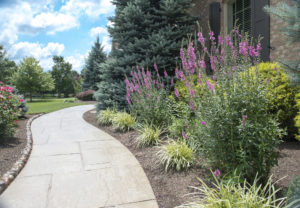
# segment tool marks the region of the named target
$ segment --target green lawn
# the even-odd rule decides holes
[[[42,99],[41,98],[37,99],[33,99],[33,102],[27,101],[27,105],[29,108],[28,114],[47,113],[59,110],[65,108],[74,106],[83,105],[87,104],[88,103],[80,102],[76,102],[72,103],[68,102],[64,102],[67,100],[71,100],[75,98],[46,98]]]

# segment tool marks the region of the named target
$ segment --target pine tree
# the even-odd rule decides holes
[[[116,0],[112,3],[116,5],[116,15],[110,19],[114,26],[108,28],[116,47],[111,53],[111,59],[101,66],[102,72],[101,79],[106,81],[98,85],[99,89],[95,95],[96,98],[99,102],[98,109],[103,109],[115,105],[119,108],[126,108],[125,92],[126,93],[124,80],[137,65],[148,69],[154,71],[153,65],[157,64],[162,75],[165,69],[170,75],[174,74],[177,60],[178,62],[179,51],[182,44],[182,40],[188,36],[193,30],[196,19],[186,12],[192,5],[192,0]]]
[[[101,63],[105,62],[106,58],[106,54],[104,52],[103,47],[100,42],[98,36],[97,39],[92,48],[90,52],[86,61],[85,68],[83,72],[83,78],[84,76],[83,83],[83,90],[93,89],[94,90],[98,90],[97,84],[101,81],[100,76],[101,72],[99,66]]]
[[[286,26],[282,27],[282,33],[286,38],[287,42],[290,44],[296,43],[296,42],[300,43],[300,0],[293,0],[291,1],[292,5],[288,5],[288,4],[284,2],[280,2],[275,6],[269,7],[265,7],[265,11],[274,16],[282,20],[286,23]],[[300,57],[297,57],[299,58],[292,63],[290,62],[282,61],[282,63],[286,66],[288,74],[289,74],[293,82],[298,85],[300,84]],[[298,48],[298,53],[300,53],[300,48]]]

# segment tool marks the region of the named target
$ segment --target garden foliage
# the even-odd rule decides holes
[[[123,132],[127,131],[132,130],[135,126],[136,125],[135,118],[133,117],[129,114],[125,112],[120,112],[116,113],[112,120],[112,123],[115,129]]]
[[[168,95],[169,91],[166,87],[159,74],[157,66],[155,66],[156,72],[156,79],[152,78],[152,75],[150,71],[146,71],[142,67],[141,71],[138,66],[136,71],[131,72],[131,77],[129,80],[127,77],[125,81],[126,85],[127,94],[126,98],[129,105],[129,109],[131,114],[135,116],[139,122],[146,123],[150,123],[156,126],[167,126],[170,122],[170,118],[171,110],[168,106]],[[167,79],[168,75],[166,71],[164,77]]]
[[[201,32],[198,33],[198,42],[191,42],[187,49],[181,49],[180,54],[182,62],[181,69],[177,70],[176,75],[177,79],[184,82],[189,94],[189,104],[190,110],[194,112],[196,124],[190,133],[184,132],[188,143],[202,156],[206,158],[209,165],[227,172],[231,172],[236,169],[245,178],[252,180],[257,173],[265,180],[268,175],[270,170],[277,162],[277,156],[276,149],[284,132],[279,127],[275,116],[269,114],[270,102],[267,98],[267,89],[266,85],[262,86],[256,77],[256,74],[246,73],[251,66],[259,62],[259,53],[261,49],[260,43],[253,45],[251,39],[245,35],[239,33],[238,29],[234,29],[230,35],[214,37],[213,31],[209,33],[209,40],[205,40]],[[212,80],[206,77],[205,72],[209,69],[213,72]],[[175,86],[174,93],[179,101],[182,95]],[[201,93],[197,93],[197,86],[204,84],[206,86],[201,88]],[[197,75],[197,82],[194,81],[194,75]],[[209,64],[204,60],[209,59]]]
[[[165,169],[166,172],[170,169],[174,169],[178,171],[186,169],[190,167],[194,161],[194,153],[192,149],[188,146],[184,140],[180,140],[176,141],[172,140],[174,141],[171,141],[167,144],[160,147],[160,149],[157,153],[158,159],[160,163],[164,165]]]
[[[297,114],[295,118],[294,117],[295,126],[297,129],[297,134],[296,132],[295,137],[299,142],[300,140],[300,93],[297,93],[295,97],[296,104]]]
[[[199,198],[194,202],[190,203],[180,206],[180,208],[245,208],[264,208],[268,207],[279,208],[283,207],[285,200],[284,198],[276,199],[276,195],[280,189],[275,189],[275,185],[272,181],[272,177],[269,178],[264,186],[259,184],[259,180],[256,176],[253,183],[249,183],[245,181],[244,183],[235,183],[240,180],[236,176],[227,180],[218,179],[215,172],[214,174],[214,178],[216,182],[212,186],[208,186],[204,181],[199,178],[198,180],[201,182],[201,187],[195,188],[197,192],[195,194]]]
[[[17,120],[21,110],[19,107],[23,100],[22,98],[18,96],[13,94],[13,88],[5,85],[1,82],[0,83],[0,140],[7,136],[11,136],[14,134]]]
[[[290,206],[287,206],[291,208],[294,207],[300,207],[300,176],[295,176],[290,183],[287,194],[287,204]]]
[[[295,96],[298,88],[291,85],[290,80],[288,76],[284,71],[282,67],[277,63],[272,63],[266,62],[268,63],[261,63],[257,65],[250,68],[250,73],[255,74],[256,72],[260,84],[267,89],[266,96],[270,102],[270,106],[269,111],[274,114],[277,114],[281,127],[287,129],[288,134],[290,138],[293,137],[297,130],[294,123],[294,119],[297,111],[295,103]]]
[[[109,108],[105,110],[101,110],[98,114],[98,123],[102,125],[111,125],[115,116],[117,112],[115,109],[112,109],[112,110]]]
[[[159,139],[160,135],[162,134],[162,130],[158,127],[156,127],[150,124],[143,124],[137,129],[139,133],[139,135],[136,139],[137,145],[139,147],[145,146],[158,145],[160,140]]]

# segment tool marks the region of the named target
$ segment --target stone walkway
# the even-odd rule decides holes
[[[28,162],[24,168],[14,181],[0,197],[0,208],[114,208],[157,208],[158,206],[150,184],[142,168],[131,152],[118,141],[109,135],[84,121],[82,117],[83,113],[93,108],[93,105],[84,105],[65,109],[42,116],[32,123],[32,129],[34,144],[32,153]]]

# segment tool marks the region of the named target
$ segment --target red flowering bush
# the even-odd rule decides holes
[[[76,95],[76,99],[77,98],[80,100],[86,101],[90,101],[94,100],[93,96],[95,92],[94,90],[86,90],[88,91],[81,92]]]
[[[6,136],[11,136],[14,134],[17,120],[20,113],[21,109],[18,108],[23,101],[24,100],[20,97],[13,94],[13,88],[5,85],[1,82],[0,83],[0,140],[4,138]]]

